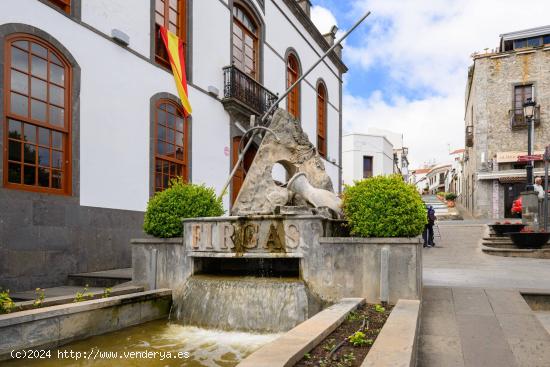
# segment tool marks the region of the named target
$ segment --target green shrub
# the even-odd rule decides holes
[[[445,197],[446,193],[444,192],[437,192],[436,196],[437,195],[438,196]]]
[[[343,210],[352,235],[364,237],[414,237],[421,234],[427,221],[427,214],[425,206],[414,185],[406,184],[398,174],[390,176],[379,176],[355,182],[353,186],[346,186],[343,196]]]
[[[447,200],[454,201],[457,197],[458,196],[454,193],[447,193],[445,196],[445,200]]]
[[[0,314],[9,313],[15,308],[15,303],[14,303],[9,295],[9,290],[2,291],[0,288]]]
[[[149,200],[145,214],[144,227],[145,232],[154,236],[164,238],[178,237],[182,235],[183,227],[181,221],[184,218],[204,217],[219,216],[223,215],[224,211],[221,199],[216,197],[214,190],[203,185],[198,185],[185,183],[181,178],[171,180],[171,185],[168,189],[157,193]]]

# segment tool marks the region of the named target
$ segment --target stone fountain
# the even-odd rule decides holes
[[[327,304],[344,297],[363,297],[372,302],[384,301],[395,302],[399,298],[419,299],[421,290],[421,248],[419,239],[379,238],[355,238],[347,236],[339,197],[334,193],[332,183],[325,171],[323,161],[298,122],[290,117],[287,112],[280,109],[274,113],[270,126],[271,133],[264,137],[229,216],[221,217],[185,219],[183,239],[142,239],[132,241],[134,281],[151,288],[172,288],[174,304],[172,316],[186,323],[205,327],[273,332],[286,331],[319,311]],[[273,178],[273,167],[277,164],[282,165],[289,179],[287,185]]]

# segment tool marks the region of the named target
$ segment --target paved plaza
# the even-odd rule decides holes
[[[478,243],[485,230],[483,224],[472,222],[439,223],[441,237],[436,243],[438,247],[424,250],[424,285],[418,362],[419,367],[473,366],[494,367],[513,366],[550,366],[550,335],[539,320],[544,321],[547,315],[533,313],[520,295],[519,290],[537,289],[550,291],[550,260],[496,257],[482,253]]]

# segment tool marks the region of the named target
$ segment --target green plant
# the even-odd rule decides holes
[[[349,342],[354,346],[356,347],[366,345],[367,343],[367,339],[364,337],[366,336],[363,332],[359,331],[358,331],[353,334],[349,336],[348,337]]]
[[[347,320],[350,321],[355,321],[361,319],[361,315],[359,315],[359,313],[355,311],[351,311],[347,316]]]
[[[351,353],[344,354],[341,359],[341,360],[344,364],[344,366],[351,366],[353,361],[356,359],[356,358],[353,352],[349,352]]]
[[[437,192],[437,194],[436,195],[441,197],[445,197],[446,193],[444,192]]]
[[[146,210],[143,229],[144,227],[145,232],[154,236],[164,238],[168,238],[181,236],[183,231],[182,218],[221,216],[224,212],[221,198],[217,198],[212,188],[208,188],[203,185],[198,185],[184,182],[182,178],[171,179],[169,188],[161,192],[156,193],[149,201]]]
[[[332,338],[327,340],[327,345],[326,343],[323,347],[324,350],[328,352],[332,351],[332,350],[335,346],[334,341],[336,340]]]
[[[0,314],[10,313],[15,307],[15,304],[9,295],[9,290],[2,291],[0,288]]]
[[[385,308],[382,306],[378,304],[376,304],[375,307],[375,311],[381,313],[385,312]]]
[[[457,196],[455,193],[447,193],[445,196],[445,200],[449,200],[452,201],[456,200]]]
[[[85,301],[88,299],[92,299],[94,294],[88,293],[88,284],[86,284],[84,288],[83,292],[77,292],[73,301],[75,303]]]
[[[374,343],[375,342],[371,339],[367,339],[366,341],[366,345],[368,346],[372,346]]]
[[[35,299],[33,303],[33,307],[38,308],[42,306],[45,295],[44,290],[40,288],[36,288],[35,291],[36,298]]]
[[[103,293],[102,298],[106,298],[110,297],[112,290],[112,288],[108,287],[104,289]]]
[[[310,358],[311,360],[311,354],[309,353],[305,353],[304,356],[304,358],[309,360]]]
[[[343,209],[352,235],[366,237],[414,237],[421,234],[427,221],[426,209],[420,195],[416,190],[415,186],[405,183],[399,175],[379,176],[355,182],[353,186],[346,186],[343,196]]]

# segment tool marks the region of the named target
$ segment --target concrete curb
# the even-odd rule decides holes
[[[114,331],[124,328],[164,317],[169,313],[172,295],[172,291],[168,289],[160,289],[151,291],[137,293],[87,301],[41,308],[2,315],[0,317],[0,361],[11,358],[10,352],[28,348],[54,348],[72,341],[79,340],[92,336]]]
[[[361,367],[412,367],[416,366],[416,360],[417,338],[419,334],[420,320],[420,301],[416,300],[399,300],[382,329],[370,351],[361,365]]]
[[[350,311],[365,303],[364,298],[344,298],[337,303],[331,306],[305,321],[270,343],[267,344],[240,362],[237,367],[291,367],[303,357],[307,352],[313,348],[340,325]]]
[[[49,297],[45,298],[42,303],[41,309],[47,307],[70,303],[72,303],[76,295],[69,295],[65,296]],[[127,286],[125,287],[112,288],[110,295],[110,297],[132,294],[145,291],[142,286]],[[18,307],[18,311],[23,311],[33,309],[37,310],[34,306],[34,300],[16,302],[16,307]],[[87,292],[87,294],[91,294],[93,299],[98,299],[103,297],[104,291],[98,291],[94,292]]]

